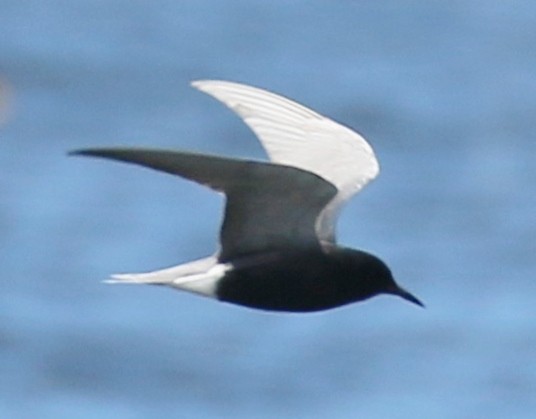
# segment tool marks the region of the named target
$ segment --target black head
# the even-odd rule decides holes
[[[395,281],[389,268],[382,260],[371,254],[362,251],[346,249],[341,249],[336,253],[339,253],[338,257],[342,257],[346,266],[350,268],[351,281],[355,286],[355,290],[359,295],[360,299],[368,298],[378,294],[390,294],[395,295],[424,308],[424,304],[416,297],[398,285]]]

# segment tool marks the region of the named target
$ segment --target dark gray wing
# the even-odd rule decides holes
[[[366,140],[358,133],[290,99],[256,87],[226,81],[210,80],[202,80],[191,83],[194,87],[216,98],[232,110],[254,131],[270,158],[271,162],[299,168],[316,174],[332,184],[338,189],[338,193],[322,212],[316,226],[318,238],[325,243],[335,243],[335,224],[342,206],[379,173],[379,165],[373,150]]]
[[[124,148],[109,148],[105,149],[88,149],[71,152],[75,155],[100,157],[137,164],[183,177],[225,193],[227,199],[224,219],[220,234],[221,247],[220,260],[225,261],[253,253],[302,247],[320,246],[315,230],[315,224],[320,213],[336,194],[337,188],[317,175],[297,168],[275,164],[234,159],[183,152]]]

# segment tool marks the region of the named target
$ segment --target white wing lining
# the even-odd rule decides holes
[[[372,148],[360,134],[304,106],[282,96],[258,88],[226,81],[206,80],[193,82],[192,86],[218,99],[241,117],[257,136],[272,162],[295,167],[317,174],[334,185],[338,189],[338,193],[322,212],[317,221],[316,229],[320,242],[335,242],[335,222],[341,207],[350,198],[358,192],[379,173],[379,165]]]

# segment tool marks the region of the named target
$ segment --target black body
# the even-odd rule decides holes
[[[254,308],[276,311],[305,312],[324,310],[363,300],[385,291],[394,285],[391,273],[386,265],[376,257],[365,252],[342,248],[333,248],[326,252],[316,249],[310,250],[302,249],[275,254],[264,263],[244,264],[237,262],[235,269],[231,270],[221,279],[217,289],[217,296],[221,300]]]

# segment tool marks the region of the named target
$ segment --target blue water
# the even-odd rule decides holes
[[[374,2],[163,0],[125,1],[0,0],[0,187],[0,418],[336,418],[533,418],[536,411],[536,163],[536,4],[529,1],[378,1]],[[382,175],[345,209],[338,226],[340,242],[374,252],[388,262],[399,282],[428,303],[425,311],[392,297],[379,297],[364,303],[314,315],[287,315],[259,312],[161,288],[105,285],[99,282],[113,272],[153,270],[213,253],[222,209],[220,198],[199,186],[150,171],[108,162],[65,157],[67,150],[98,145],[131,145],[186,149],[263,159],[262,150],[246,127],[222,105],[187,86],[198,77],[228,79],[257,85],[288,95],[362,132],[374,146],[382,166]]]

